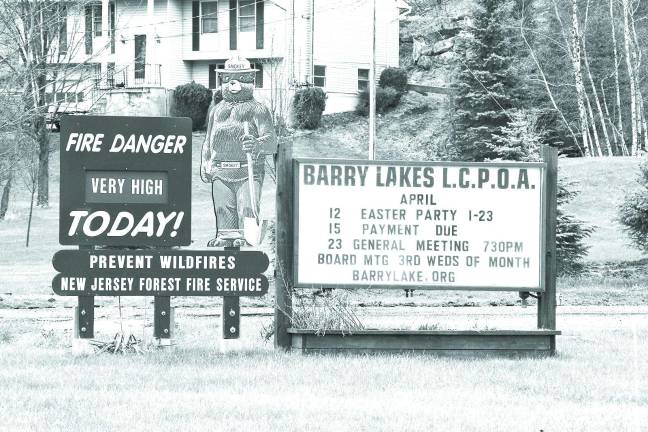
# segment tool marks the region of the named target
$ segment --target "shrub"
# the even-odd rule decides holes
[[[648,250],[648,160],[644,160],[640,166],[640,174],[637,181],[642,186],[641,190],[626,195],[619,208],[619,220],[625,233],[629,236],[633,244],[644,252]]]
[[[213,92],[212,99],[208,108],[205,120],[205,125],[207,128],[209,121],[209,117],[212,110],[217,104],[223,100],[222,91],[220,88]]]
[[[384,113],[397,106],[400,102],[401,94],[393,88],[389,87],[384,88],[380,87],[376,87],[376,113]],[[367,116],[369,112],[369,89],[361,91],[359,95],[360,99],[356,107],[356,113],[365,116]]]
[[[565,211],[565,206],[579,193],[576,189],[576,184],[572,182],[567,182],[559,178],[558,184],[557,199],[556,250],[556,257],[558,274],[577,274],[583,269],[582,259],[587,255],[589,248],[584,242],[594,231],[594,226],[585,223]]]
[[[215,105],[219,103],[219,102],[223,100],[223,97],[221,87],[213,92],[212,99],[213,104]]]
[[[192,118],[192,126],[193,130],[203,129],[205,125],[205,121],[210,104],[212,101],[212,91],[203,85],[193,82],[176,87],[173,97],[174,101],[174,107],[173,114],[177,116]]]
[[[402,69],[398,68],[391,67],[383,70],[381,73],[379,80],[379,87],[384,88],[390,87],[394,89],[401,95],[407,92],[407,88],[408,80],[406,71]]]
[[[293,98],[292,106],[294,123],[296,127],[304,129],[315,129],[319,127],[322,115],[326,105],[326,94],[320,87],[306,87],[297,91]]]

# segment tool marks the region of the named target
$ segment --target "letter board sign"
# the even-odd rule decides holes
[[[178,246],[189,245],[191,241],[191,120],[187,118],[124,117],[106,116],[64,116],[61,121],[60,148],[60,199],[59,242],[63,245],[158,246]]]
[[[496,163],[361,161],[297,159],[295,171],[296,198],[295,279],[297,287],[399,288],[543,291],[545,213],[544,184],[546,175],[544,163]]]

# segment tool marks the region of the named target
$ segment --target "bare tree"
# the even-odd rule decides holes
[[[633,13],[630,0],[621,0],[623,7],[623,18],[624,28],[623,26],[625,55],[630,91],[631,128],[631,154],[635,157],[638,153],[638,126],[637,87],[635,76],[635,68],[634,64],[635,57],[631,32],[631,21]]]
[[[44,206],[49,205],[49,165],[50,147],[47,119],[50,104],[49,95],[70,92],[79,92],[81,87],[87,87],[86,64],[97,55],[97,50],[88,54],[81,49],[85,46],[84,32],[78,30],[83,22],[80,16],[89,0],[0,0],[0,63],[13,72],[13,87],[4,89],[22,102],[22,115],[9,121],[27,125],[26,131],[32,138],[38,150],[37,205]],[[12,125],[2,123],[1,128]],[[107,48],[102,46],[99,51]]]
[[[39,171],[40,167],[39,162],[39,157],[35,146],[26,146],[24,149],[25,151],[21,159],[22,165],[20,172],[21,172],[23,181],[26,188],[30,193],[30,205],[27,226],[25,247],[29,247],[30,236],[35,194],[38,187]]]
[[[593,152],[588,133],[589,127],[585,87],[583,83],[582,70],[581,47],[581,34],[579,29],[578,10],[577,0],[572,0],[572,8],[571,45],[571,57],[574,73],[577,95],[583,145],[587,156],[591,156]]]
[[[614,136],[618,135],[621,143],[622,155],[627,155],[628,151],[625,139],[623,123],[623,119],[621,103],[621,96],[619,78],[619,68],[620,62],[618,58],[617,40],[616,35],[616,30],[613,0],[609,0],[609,4],[610,18],[612,41],[614,57],[614,67],[615,87],[616,105],[617,127],[617,132]]]
[[[596,105],[601,128],[603,132],[605,141],[606,152],[609,157],[613,155],[605,118],[602,108],[597,89],[592,75],[586,45],[586,38],[582,37],[583,51],[583,56],[585,67]],[[587,0],[586,7],[584,30],[583,33],[587,34],[587,29],[589,13],[590,0]],[[590,118],[593,128],[596,134],[596,122],[591,112],[591,105],[590,108]],[[597,145],[599,154],[602,155],[601,148],[597,139]]]

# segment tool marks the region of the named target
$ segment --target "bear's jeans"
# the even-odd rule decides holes
[[[212,196],[216,221],[217,233],[226,230],[243,230],[243,219],[247,217],[254,217],[254,213],[252,209],[248,179],[233,181],[226,181],[219,178],[215,178],[212,183]],[[260,210],[260,200],[263,181],[263,178],[257,179],[256,175],[254,180],[256,209],[258,214]]]

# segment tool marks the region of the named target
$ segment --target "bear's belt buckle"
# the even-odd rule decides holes
[[[225,169],[236,169],[241,168],[241,162],[239,161],[222,161],[219,163],[219,167]]]

